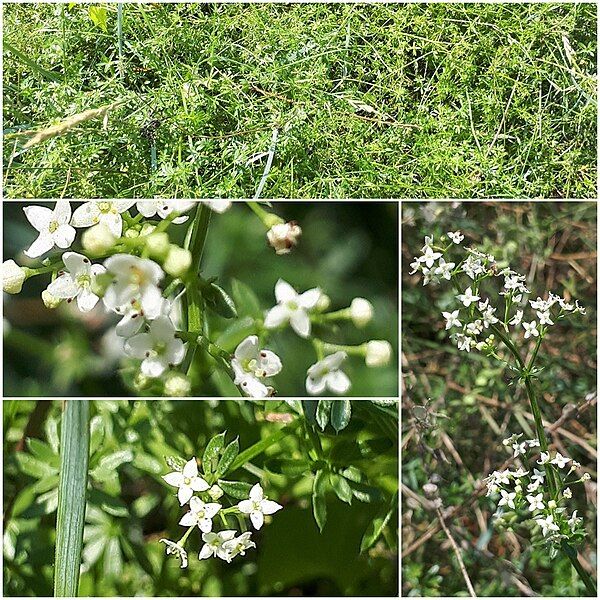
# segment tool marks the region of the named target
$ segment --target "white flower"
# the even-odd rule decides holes
[[[432,267],[436,259],[442,256],[442,253],[433,251],[433,249],[428,245],[423,246],[423,255],[417,259],[419,263],[420,262],[424,263],[428,268]]]
[[[517,310],[515,314],[511,320],[510,319],[509,324],[515,326],[519,325],[522,321],[523,315],[523,311],[521,310]]]
[[[146,318],[151,319],[156,318],[160,313],[163,303],[162,293],[158,286],[164,276],[161,267],[153,261],[126,254],[116,254],[107,259],[104,264],[108,272],[115,277],[107,289],[103,299],[104,303],[109,309],[116,311],[135,300],[139,301],[141,310]]]
[[[455,231],[457,232],[447,232],[448,237],[452,240],[452,242],[456,244],[460,244],[464,238],[464,234],[463,236],[460,231]]]
[[[215,212],[219,213],[223,213],[228,210],[231,206],[231,200],[218,199],[216,200],[206,200],[200,201]]]
[[[280,504],[269,500],[264,496],[262,486],[258,483],[251,488],[249,495],[249,499],[241,501],[238,505],[240,512],[250,515],[250,519],[255,529],[259,530],[262,526],[264,522],[264,515],[271,515],[283,508]]]
[[[123,222],[121,214],[131,208],[137,202],[134,200],[115,200],[113,201],[101,200],[86,202],[74,211],[71,224],[76,227],[90,227],[100,223],[105,225],[115,237],[119,238],[122,234]]]
[[[122,316],[122,318],[116,326],[116,332],[119,337],[130,338],[140,331],[143,325],[146,323],[140,301],[136,299],[129,303],[115,309],[114,312]],[[171,309],[171,303],[166,299],[162,299],[160,304],[159,315],[168,315]]]
[[[197,525],[202,532],[207,533],[212,530],[212,520],[222,507],[219,503],[205,503],[199,498],[193,495],[189,501],[190,511],[183,516],[178,524],[189,527],[195,525]]]
[[[507,492],[504,490],[500,490],[501,498],[498,504],[499,506],[506,505],[510,508],[515,509],[514,499],[516,498],[516,492]]]
[[[354,298],[351,303],[349,310],[351,319],[356,327],[361,328],[370,322],[373,316],[373,306],[369,301],[363,298]]]
[[[475,279],[476,276],[485,272],[485,267],[480,259],[473,256],[469,255],[462,265],[462,269],[471,279]]]
[[[584,306],[579,305],[578,299],[577,301],[576,299],[575,304],[574,312],[584,315],[586,314],[586,310]]]
[[[529,511],[533,512],[535,510],[543,510],[545,506],[543,500],[543,493],[540,493],[535,496],[531,495],[527,495],[526,497],[529,504]]]
[[[530,337],[530,336],[537,337],[539,336],[539,332],[536,328],[536,321],[534,320],[529,323],[525,322],[522,323],[523,327],[525,331],[524,338],[526,339]]]
[[[540,443],[538,439],[536,438],[537,439],[532,439],[526,440],[527,445],[531,448],[538,447],[540,447]]]
[[[202,492],[207,490],[211,487],[203,478],[198,475],[198,467],[195,456],[186,463],[181,472],[175,471],[161,477],[170,485],[178,488],[178,497],[179,501],[182,506],[190,500],[195,492]]]
[[[531,479],[539,484],[543,484],[545,477],[545,473],[544,471],[540,471],[535,468],[534,469],[534,473],[531,477]]]
[[[270,395],[269,389],[259,379],[277,375],[282,369],[281,359],[271,351],[259,348],[259,341],[257,336],[253,335],[244,339],[238,346],[231,361],[235,376],[234,383],[240,386],[246,395],[256,398],[264,398]]]
[[[475,336],[479,334],[483,331],[483,326],[482,321],[479,319],[467,324],[466,329],[467,333]]]
[[[440,257],[438,265],[434,270],[434,274],[442,278],[449,280],[451,279],[451,272],[455,265],[456,264],[452,262],[446,263],[445,259]]]
[[[232,556],[230,551],[224,547],[224,543],[231,540],[235,537],[236,531],[234,530],[225,530],[217,533],[210,532],[202,534],[202,538],[205,543],[199,554],[199,559],[202,560],[215,556],[227,562],[231,562]]]
[[[496,482],[499,484],[509,485],[510,483],[510,478],[511,474],[510,471],[506,470],[507,471],[494,471],[493,476]]]
[[[525,454],[527,449],[527,446],[525,442],[521,443],[516,442],[512,445],[513,451],[514,449],[513,457],[516,458],[517,456]]]
[[[568,523],[572,531],[575,531],[576,527],[579,523],[581,519],[577,517],[577,510],[575,510],[572,514],[572,516],[568,519]]]
[[[158,541],[166,544],[166,555],[174,554],[181,562],[180,568],[186,568],[188,564],[188,557],[187,553],[183,547],[177,543],[167,539],[163,538]]]
[[[489,298],[484,302],[479,302],[478,306],[479,310],[482,314],[483,326],[485,328],[489,327],[489,325],[498,322],[498,318],[493,314],[496,312],[496,308],[489,306]]]
[[[196,202],[187,200],[137,200],[136,207],[140,214],[147,218],[153,217],[157,215],[162,219],[166,218],[174,212],[180,214],[188,211]],[[188,218],[187,216],[182,216],[174,219],[173,223],[177,224],[185,222]]]
[[[445,329],[447,330],[453,327],[461,327],[462,325],[458,317],[459,311],[458,309],[452,312],[442,312],[442,316],[446,319],[446,325]]]
[[[471,287],[468,287],[464,294],[460,294],[455,297],[462,302],[465,307],[469,307],[473,303],[479,300],[481,298],[473,293]]]
[[[519,438],[523,436],[522,432],[519,434],[513,434],[507,438],[502,441],[503,446],[508,446],[513,444],[514,442],[518,441]]]
[[[71,300],[76,298],[79,309],[83,312],[90,312],[96,305],[99,298],[91,289],[95,277],[105,272],[105,268],[101,265],[95,264],[93,266],[88,258],[80,254],[73,252],[67,252],[63,254],[62,259],[66,269],[62,274],[49,284],[47,291],[56,298],[62,299]]]
[[[233,558],[238,555],[244,556],[247,549],[252,548],[256,548],[256,544],[250,539],[251,535],[251,532],[246,532],[241,535],[233,539],[223,543],[223,549]]]
[[[464,350],[470,353],[470,350],[476,341],[472,338],[463,334],[456,334],[456,338],[457,346],[459,350]]]
[[[538,517],[534,519],[542,529],[543,536],[547,535],[548,531],[559,531],[559,528],[554,522],[553,516],[550,514],[545,517]]]
[[[517,470],[512,473],[515,478],[521,478],[523,477],[529,473],[530,472],[525,470],[521,467],[520,466]]]
[[[306,388],[309,394],[314,395],[318,395],[323,393],[327,389],[337,394],[343,394],[347,392],[351,384],[350,380],[346,374],[340,370],[340,366],[347,357],[347,353],[339,351],[327,356],[322,360],[312,365],[307,371]]]
[[[572,498],[572,492],[570,488],[568,487],[563,490],[563,497],[568,499]]]
[[[537,481],[530,483],[527,487],[527,491],[530,493],[532,493],[538,490],[538,488],[543,484],[539,481]]]
[[[413,261],[410,265],[411,270],[408,275],[410,275],[414,274],[419,271],[420,267],[420,263],[418,259],[414,257]]]
[[[390,360],[392,352],[391,344],[387,341],[383,340],[369,340],[366,344],[365,362],[368,367],[375,367],[384,366],[388,364]]]
[[[558,466],[558,468],[564,468],[571,459],[566,457],[564,457],[558,452],[557,452],[555,457],[550,462]]]
[[[126,341],[124,349],[127,354],[135,358],[142,359],[141,372],[148,377],[158,378],[171,366],[178,365],[183,361],[185,354],[185,349],[183,341],[175,337],[175,328],[169,317],[159,316],[149,324],[148,331],[137,334]]]
[[[273,247],[277,255],[282,255],[290,253],[292,249],[297,245],[302,232],[302,230],[296,222],[293,221],[288,223],[279,223],[272,226],[267,233],[267,239],[271,247]]]
[[[540,311],[536,311],[536,313],[539,319],[540,325],[553,325],[554,323],[551,319],[550,314],[551,313],[547,310],[542,312]]]
[[[13,294],[17,294],[21,292],[23,284],[27,277],[25,270],[21,267],[13,260],[8,260],[3,263],[2,268],[3,290],[6,293]]]
[[[292,286],[280,278],[275,285],[275,296],[278,304],[269,310],[264,321],[264,326],[268,329],[273,329],[289,321],[292,328],[298,335],[304,338],[309,337],[311,330],[311,324],[308,312],[316,306],[320,298],[321,292],[318,288],[311,289],[299,295]]]
[[[550,454],[546,452],[541,452],[540,459],[536,463],[542,465],[546,464],[550,462]]]
[[[23,209],[27,219],[39,233],[38,237],[28,249],[23,252],[30,258],[37,258],[49,251],[56,246],[63,249],[69,248],[75,239],[76,231],[69,223],[71,216],[71,209],[69,201],[63,200],[58,200],[53,210],[45,207],[37,206],[28,206]]]

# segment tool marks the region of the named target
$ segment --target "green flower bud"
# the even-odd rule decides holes
[[[43,302],[46,307],[50,309],[56,309],[61,304],[62,300],[52,295],[48,290],[44,290],[41,295]]]
[[[367,325],[371,320],[373,316],[373,306],[369,301],[363,298],[354,298],[350,306],[350,316],[355,326],[361,328]]]
[[[191,391],[191,382],[184,374],[174,371],[167,374],[164,383],[164,395],[168,397],[186,397],[190,395]]]
[[[146,241],[146,246],[152,258],[159,260],[163,260],[167,257],[170,247],[170,241],[167,233],[161,232],[163,233],[153,233],[149,235]]]
[[[93,255],[99,255],[105,253],[113,247],[117,239],[108,228],[106,225],[101,223],[86,230],[82,236],[82,246],[87,252]]]
[[[183,249],[173,244],[170,245],[168,253],[163,265],[164,270],[173,277],[182,277],[187,272],[191,265],[192,261],[192,256],[189,250]]]

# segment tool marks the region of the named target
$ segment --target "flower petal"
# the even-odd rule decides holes
[[[304,310],[300,309],[293,312],[290,317],[290,322],[291,326],[296,333],[301,337],[306,338],[310,335],[311,327],[310,319],[307,313]]]
[[[179,501],[182,506],[190,500],[193,495],[193,491],[191,487],[186,485],[182,485],[178,491],[178,497]]]
[[[210,489],[210,485],[201,477],[196,476],[191,478],[191,482],[190,484],[193,490],[196,491],[202,492]]]
[[[278,327],[288,321],[290,316],[290,312],[288,308],[284,305],[280,305],[278,304],[269,310],[265,318],[264,325],[267,329],[273,329]]]
[[[278,303],[282,303],[292,301],[296,299],[298,295],[295,289],[289,284],[285,280],[279,279],[275,286],[275,296]]]
[[[250,514],[253,510],[253,502],[250,500],[244,500],[240,502],[237,504],[239,511],[245,514]]]
[[[66,200],[58,200],[55,205],[53,213],[53,217],[59,224],[63,225],[68,224],[71,217],[71,211],[70,202]]]
[[[274,352],[267,350],[261,350],[259,354],[259,364],[260,368],[265,372],[265,377],[270,377],[275,375],[279,373],[282,369],[282,364],[281,360]]]
[[[186,463],[183,469],[183,473],[184,477],[188,477],[188,478],[192,479],[198,476],[198,465],[195,456]]]
[[[85,312],[89,312],[95,307],[99,300],[99,297],[95,294],[88,288],[83,288],[85,289],[81,289],[77,297],[77,303],[80,311]]]
[[[124,349],[127,354],[135,358],[142,359],[146,357],[146,353],[152,349],[152,339],[148,333],[140,333],[130,338],[125,342]]]
[[[270,500],[261,500],[260,507],[263,514],[268,515],[273,514],[284,507],[279,504]]]
[[[91,269],[91,264],[89,259],[83,255],[75,252],[65,252],[62,256],[63,263],[71,275],[75,276],[79,274],[87,274]]]
[[[141,372],[148,377],[153,378],[157,378],[161,376],[168,368],[168,364],[165,362],[164,357],[157,356],[147,358],[142,362],[141,367]]]
[[[321,296],[321,290],[318,288],[313,288],[303,293],[298,297],[297,301],[298,305],[305,309],[309,310],[314,308],[317,304]]]
[[[264,517],[262,512],[258,511],[255,510],[250,513],[250,519],[255,529],[259,530],[262,526],[264,523]]]
[[[75,238],[76,234],[76,230],[69,225],[64,224],[59,226],[53,235],[53,239],[57,247],[64,249],[69,248],[72,244]]]
[[[258,351],[258,338],[256,335],[252,335],[245,338],[237,347],[235,351],[235,358],[241,361],[257,357]]]
[[[199,554],[199,560],[202,560],[210,558],[214,554],[213,547],[206,543],[202,548]]]
[[[95,202],[87,202],[76,209],[73,214],[71,221],[71,224],[75,227],[89,227],[98,223],[99,219],[100,210]]]
[[[264,497],[264,492],[260,483],[256,483],[251,489],[249,493],[249,497],[251,501],[257,502],[261,501]]]
[[[195,514],[191,511],[189,511],[183,516],[179,522],[179,524],[184,526],[189,527],[196,524],[197,520]]]
[[[313,378],[308,376],[305,383],[307,391],[310,395],[317,395],[321,394],[325,391],[326,387],[326,382],[324,377]]]
[[[115,237],[120,238],[122,233],[123,221],[121,215],[117,213],[108,213],[100,215],[100,222],[107,226],[110,231]]]
[[[183,473],[175,471],[161,477],[168,483],[168,484],[175,487],[179,487],[183,482]]]
[[[38,237],[27,250],[24,251],[24,254],[31,258],[37,258],[49,251],[54,247],[54,241],[51,234],[45,232],[40,234]]]
[[[64,273],[48,285],[48,292],[57,298],[62,299],[68,299],[76,297],[80,290],[69,273]]]
[[[198,525],[201,531],[205,533],[208,533],[212,531],[212,519],[208,518],[203,518],[198,521]]]
[[[337,370],[332,372],[325,376],[326,383],[330,390],[337,394],[343,394],[347,392],[351,386],[351,382],[347,375],[343,371]]]
[[[23,210],[27,219],[34,228],[39,232],[48,232],[49,225],[53,217],[53,211],[47,207],[35,206],[28,206],[23,208]]]

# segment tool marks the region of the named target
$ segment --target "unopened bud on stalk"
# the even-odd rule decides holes
[[[28,278],[25,269],[16,264],[14,260],[8,260],[3,263],[2,268],[3,290],[6,293],[13,294],[17,294],[21,292],[24,281]]]
[[[82,245],[85,250],[94,255],[103,254],[112,248],[116,242],[116,238],[105,224],[100,223],[86,230],[82,236]]]
[[[175,245],[171,244],[166,258],[163,264],[164,270],[173,277],[182,277],[187,272],[191,265],[192,261],[192,256],[189,250],[183,249]]]
[[[296,246],[302,233],[300,226],[296,222],[292,221],[287,223],[277,223],[272,226],[267,233],[267,238],[269,243],[275,250],[277,255],[281,255],[290,253],[292,248]]]
[[[170,242],[168,234],[164,232],[154,233],[149,235],[146,241],[146,246],[151,257],[162,261],[168,255],[170,248]]]
[[[390,362],[392,351],[391,344],[384,340],[373,340],[366,343],[366,347],[365,362],[368,367],[373,367],[384,366]]]
[[[354,298],[350,306],[350,316],[355,326],[361,328],[367,325],[371,320],[373,316],[373,306],[369,301],[363,298]]]
[[[41,294],[42,300],[46,308],[51,309],[56,309],[61,304],[62,300],[52,295],[48,290],[44,290]]]
[[[318,312],[324,312],[330,307],[331,301],[330,297],[326,294],[322,292],[321,292],[315,308]]]
[[[211,499],[215,501],[222,497],[224,493],[222,489],[217,485],[213,485],[208,491],[208,493],[211,498]]]
[[[171,372],[166,376],[164,384],[164,395],[170,397],[186,397],[190,395],[191,391],[191,382],[184,374],[176,372]]]

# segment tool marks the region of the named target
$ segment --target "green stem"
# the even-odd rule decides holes
[[[258,202],[254,201],[248,201],[247,204],[250,209],[255,213],[267,229],[271,229],[274,225],[284,223],[283,219],[274,214],[269,212],[262,208]]]
[[[254,444],[239,454],[231,466],[228,472],[232,472],[262,453],[268,448],[286,437],[293,432],[296,426],[295,424],[291,424],[284,427],[278,431]]]
[[[577,555],[577,551],[565,540],[563,540],[561,545],[564,553],[568,556],[573,566],[583,581],[586,588],[590,596],[597,597],[597,591],[594,583],[590,576],[580,563]]]
[[[59,597],[73,597],[78,595],[79,580],[86,504],[89,449],[89,400],[66,400],[61,436],[60,455],[61,456],[56,533],[55,565],[54,578],[54,596]]]

